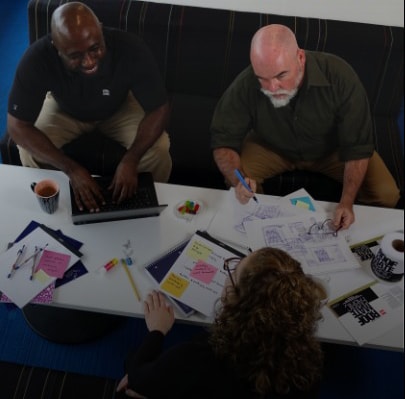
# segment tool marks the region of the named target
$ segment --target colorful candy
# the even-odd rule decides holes
[[[200,207],[200,205],[196,202],[190,200],[186,200],[181,206],[177,208],[178,211],[181,215],[188,214],[194,215],[197,214]]]

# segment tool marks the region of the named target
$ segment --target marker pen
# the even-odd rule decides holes
[[[118,258],[114,258],[107,263],[98,269],[99,272],[105,273],[109,271],[115,266],[119,263],[119,259]]]

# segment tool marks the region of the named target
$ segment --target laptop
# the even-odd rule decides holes
[[[72,220],[75,225],[93,223],[139,218],[158,216],[168,205],[159,205],[152,175],[150,172],[138,173],[138,186],[136,194],[131,198],[124,201],[119,204],[112,202],[112,191],[108,190],[112,178],[96,176],[94,178],[101,188],[106,204],[100,206],[100,212],[91,212],[87,210],[80,211],[75,202],[72,186],[70,184],[70,197],[72,213]]]

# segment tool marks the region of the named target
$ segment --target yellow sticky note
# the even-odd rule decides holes
[[[195,260],[206,260],[209,256],[211,254],[212,250],[205,245],[200,242],[196,240],[195,240],[189,248],[187,252],[187,256]]]
[[[171,295],[177,298],[180,298],[189,285],[189,281],[176,274],[172,273],[169,274],[169,275],[164,281],[161,286],[163,290],[164,290]]]
[[[50,276],[42,270],[38,270],[34,275],[34,278],[39,281],[39,282],[44,283],[48,282],[50,280]]]
[[[297,200],[295,205],[299,208],[306,209],[308,210],[310,207],[311,206],[307,203],[299,200]]]

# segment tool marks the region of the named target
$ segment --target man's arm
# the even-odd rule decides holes
[[[235,169],[240,169],[240,157],[238,153],[234,150],[229,148],[224,147],[220,147],[213,150],[213,156],[216,163],[220,171],[224,177],[227,184],[235,187],[239,182],[235,174]]]
[[[22,121],[9,114],[7,116],[7,129],[10,136],[17,144],[32,154],[35,159],[44,164],[46,164],[64,172],[69,178],[71,182],[77,204],[80,209],[86,208],[90,210],[97,210],[99,206],[97,201],[102,202],[103,198],[100,189],[87,170],[72,159],[68,157],[49,140],[49,138],[38,129],[31,122]]]
[[[353,206],[356,196],[365,176],[369,162],[369,158],[347,161],[345,164],[342,193],[340,201],[336,209],[334,219],[334,223],[336,227],[347,228],[355,221],[355,218],[353,210]]]
[[[213,150],[213,156],[216,163],[219,169],[225,178],[226,184],[235,187],[235,193],[236,197],[240,203],[245,204],[253,197],[256,190],[256,181],[247,177],[245,180],[250,187],[251,187],[252,191],[246,189],[241,183],[238,179],[235,173],[235,169],[241,169],[241,165],[240,158],[239,154],[234,150],[229,148],[224,147],[220,147]]]
[[[136,191],[138,167],[140,160],[147,151],[157,140],[161,135],[166,127],[169,115],[169,106],[167,103],[150,112],[145,113],[144,117],[139,124],[137,133],[134,141],[131,146],[123,157],[117,168],[112,184],[114,198],[116,198],[120,201],[130,196]]]

